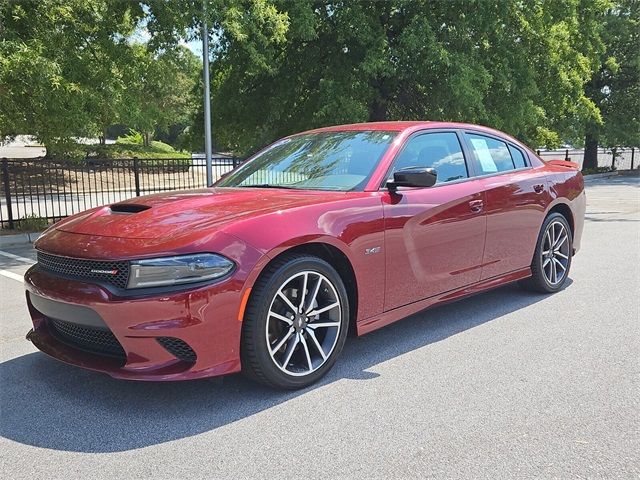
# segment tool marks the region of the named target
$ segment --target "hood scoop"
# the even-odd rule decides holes
[[[114,204],[109,207],[110,211],[114,214],[133,214],[141,212],[149,209],[152,207],[145,205],[126,203],[121,204]]]

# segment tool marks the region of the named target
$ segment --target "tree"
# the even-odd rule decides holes
[[[240,50],[243,56],[248,59],[245,74],[252,75],[270,70],[276,61],[276,56],[282,54],[280,46],[285,40],[285,34],[290,26],[288,13],[279,10],[268,0],[176,0],[171,2],[146,2],[145,8],[149,13],[147,28],[151,36],[150,45],[157,49],[171,48],[184,39],[201,39],[201,30],[202,20],[206,17],[208,27],[213,39],[211,43],[211,53],[214,58],[224,57],[230,48]],[[203,114],[200,102],[199,108],[193,117],[182,138],[184,143],[194,146],[202,145],[203,134]],[[235,136],[231,128],[216,131],[213,142],[221,148],[235,143],[226,140]],[[195,91],[201,99],[202,93],[202,84],[198,84]],[[234,122],[235,112],[224,120]],[[218,109],[219,104],[214,100],[214,112]],[[237,91],[231,95],[238,95]]]
[[[0,10],[2,41],[0,45],[0,136],[28,133],[33,134],[48,147],[49,152],[55,151],[58,146],[69,142],[70,137],[101,135],[104,142],[104,130],[117,120],[118,102],[124,87],[123,65],[129,60],[129,44],[128,40],[143,12],[140,6],[126,2],[111,2],[104,0],[51,0],[14,2],[0,1]]]
[[[195,55],[185,47],[179,46],[166,49],[155,55],[143,45],[135,45],[135,61],[131,62],[127,75],[129,80],[120,115],[121,121],[131,126],[143,134],[144,145],[148,146],[154,130],[166,131],[171,125],[186,124],[194,115],[199,99],[195,97],[196,85],[199,81],[201,72],[201,64]]]
[[[192,118],[200,66],[193,54],[178,45],[185,39],[198,35],[203,13],[203,1],[193,0],[124,2],[116,0],[27,0],[22,2],[0,1],[0,138],[21,133],[33,134],[48,147],[49,154],[75,144],[72,137],[98,135],[104,143],[107,127],[117,123],[126,123],[144,132],[147,144],[154,130],[166,131],[169,126],[182,123]],[[220,32],[220,42],[242,42],[245,51],[257,64],[268,65],[270,44],[283,38],[288,19],[265,0],[217,0],[207,2],[208,21],[214,31]],[[131,35],[139,28],[147,28],[152,40],[146,45],[136,44]]]
[[[345,122],[412,119],[455,120],[486,124],[506,131],[534,144],[557,144],[568,129],[567,118],[584,122],[584,118],[597,116],[597,108],[584,92],[584,84],[589,78],[602,48],[600,40],[600,19],[608,3],[579,0],[557,2],[530,0],[447,2],[422,0],[375,2],[354,0],[348,2],[282,1],[273,3],[289,19],[285,42],[270,42],[265,47],[267,62],[262,58],[256,59],[242,37],[224,37],[212,67],[214,131],[223,142],[242,151],[252,150],[277,137],[307,128]]]
[[[587,120],[585,128],[585,149],[583,169],[592,169],[598,167],[597,150],[600,143],[610,147],[621,146],[640,146],[640,3],[636,0],[624,0],[618,2],[607,11],[602,35],[606,47],[599,59],[599,64],[591,79],[586,85],[586,94],[598,107],[601,115]]]

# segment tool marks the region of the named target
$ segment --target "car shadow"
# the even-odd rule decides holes
[[[224,378],[172,383],[156,383],[115,380],[105,375],[87,371],[60,363],[38,352],[24,355],[0,364],[0,435],[16,442],[55,450],[99,453],[124,451],[162,443],[203,433],[264,411],[310,391],[343,379],[367,381],[380,375],[368,369],[390,359],[437,342],[543,300],[547,296],[523,291],[517,285],[509,285],[490,292],[422,312],[362,337],[348,339],[340,360],[322,381],[306,389],[294,392],[272,390],[253,383],[238,374]]]

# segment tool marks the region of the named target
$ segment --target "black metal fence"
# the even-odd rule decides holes
[[[1,185],[0,204],[0,227],[13,229],[21,226],[34,229],[43,228],[45,224],[93,207],[114,203],[129,198],[151,193],[174,190],[206,187],[206,160],[201,158],[125,159],[90,159],[64,162],[41,158],[29,159],[5,159],[0,160]],[[636,168],[640,162],[636,148],[600,149],[598,151],[598,166],[603,167],[613,167],[620,170]],[[303,179],[297,172],[269,172],[257,171],[248,180],[252,183],[293,182]],[[241,163],[240,159],[229,157],[214,157],[212,163],[214,181]],[[571,149],[538,152],[544,159],[563,158],[581,164],[585,150]]]
[[[14,228],[22,226],[39,226],[43,223],[57,220],[92,207],[113,203],[129,198],[151,193],[183,189],[206,187],[206,160],[202,158],[124,159],[87,159],[80,161],[58,161],[40,158],[30,159],[4,159],[0,160],[1,181],[0,210],[0,228]],[[238,158],[224,157],[214,157],[212,161],[214,181],[237,166],[240,162]]]
[[[638,157],[640,154],[640,149],[633,147],[629,147],[607,148],[599,147],[597,151],[598,163],[598,167],[607,168],[611,168],[619,170],[632,170],[640,165],[640,160]],[[582,167],[584,155],[584,149],[559,149],[555,150],[537,150],[537,152],[544,160],[559,159],[565,159],[576,163]]]

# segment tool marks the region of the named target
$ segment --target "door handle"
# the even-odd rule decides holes
[[[484,204],[483,200],[473,200],[469,202],[469,204],[470,210],[475,213],[482,211]]]
[[[537,193],[542,193],[542,192],[544,189],[544,185],[542,184],[537,184],[533,186],[534,191]]]

